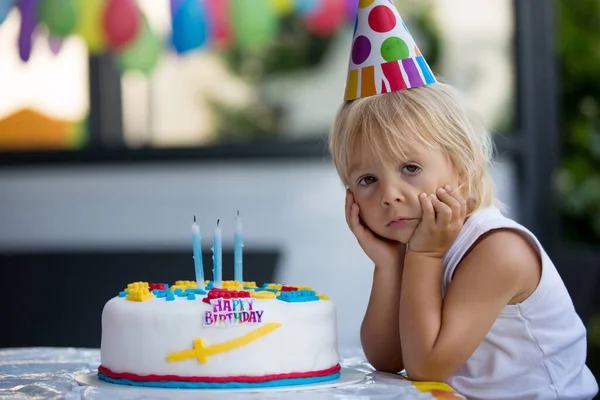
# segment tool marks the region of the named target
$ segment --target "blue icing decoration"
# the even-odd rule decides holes
[[[280,387],[284,386],[301,385],[319,383],[341,378],[339,372],[333,374],[324,376],[305,378],[289,378],[264,382],[255,383],[237,382],[228,382],[224,383],[214,382],[192,382],[170,381],[135,381],[127,379],[112,378],[98,372],[99,379],[112,383],[135,386],[171,388],[194,389],[217,389],[240,388]]]
[[[153,293],[157,298],[165,298],[167,295],[167,291],[165,290],[154,290]]]
[[[299,291],[281,292],[277,299],[288,302],[301,302],[316,301],[320,300],[314,291],[304,290]]]
[[[126,297],[129,293],[130,292],[124,291],[123,291],[119,293],[119,297]]]
[[[179,297],[186,297],[187,295],[187,293],[183,291],[179,288],[176,288],[174,294],[178,296]]]
[[[200,295],[205,295],[208,293],[203,290],[198,288],[188,288],[187,291],[189,294],[190,292],[192,293]]]
[[[172,291],[171,293],[170,289],[168,292],[167,290],[166,297],[166,301],[173,301],[175,300],[175,296],[174,295]]]
[[[187,295],[187,299],[190,300],[195,300],[196,298],[195,294],[193,292],[189,292]]]

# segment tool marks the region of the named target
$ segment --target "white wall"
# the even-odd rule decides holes
[[[199,219],[204,238],[204,247],[209,248],[216,219],[221,218],[225,244],[231,244],[235,211],[239,209],[244,217],[245,249],[276,246],[281,248],[283,256],[277,272],[276,282],[310,286],[332,297],[337,304],[341,346],[359,345],[358,329],[367,303],[373,268],[347,228],[344,217],[344,190],[331,163],[314,161],[298,162],[229,163],[217,164],[187,163],[154,165],[47,167],[0,170],[0,252],[64,249],[99,249],[138,248],[191,249],[190,223],[194,214]],[[514,207],[514,176],[511,164],[501,163],[493,170],[501,199]]]

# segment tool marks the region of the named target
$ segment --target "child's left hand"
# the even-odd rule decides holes
[[[428,196],[424,192],[418,197],[422,208],[422,218],[420,222],[408,243],[407,249],[415,253],[420,253],[429,257],[437,258],[441,259],[457,237],[464,223],[467,209],[467,205],[465,199],[457,192],[452,190],[451,186],[446,186],[445,189],[439,188],[436,193]]]

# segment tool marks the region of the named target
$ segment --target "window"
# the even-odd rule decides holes
[[[49,40],[47,33],[40,27],[35,34],[30,58],[25,64],[19,56],[18,39],[21,19],[19,11],[13,9],[0,27],[0,151],[47,150],[75,150],[85,145],[87,138],[86,120],[89,112],[88,55],[85,45],[82,40],[75,36],[69,37],[62,43]]]

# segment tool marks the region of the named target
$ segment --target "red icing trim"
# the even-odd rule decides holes
[[[328,369],[308,372],[297,372],[259,376],[243,376],[221,377],[184,376],[172,375],[145,375],[143,376],[125,372],[123,373],[116,373],[102,366],[98,366],[98,372],[115,379],[127,379],[135,381],[172,381],[195,382],[213,382],[217,383],[230,382],[265,382],[273,380],[296,378],[304,378],[331,375],[340,371],[341,367],[338,364]]]
[[[283,292],[287,292],[296,291],[299,289],[297,287],[289,286],[282,286],[281,290],[279,291]]]
[[[166,290],[166,287],[164,283],[150,283],[149,286],[149,291],[156,290]]]
[[[220,298],[224,299],[239,298],[250,298],[250,293],[247,291],[238,291],[219,288],[213,288],[208,292],[207,296],[202,299],[203,302],[210,304],[210,300]]]

